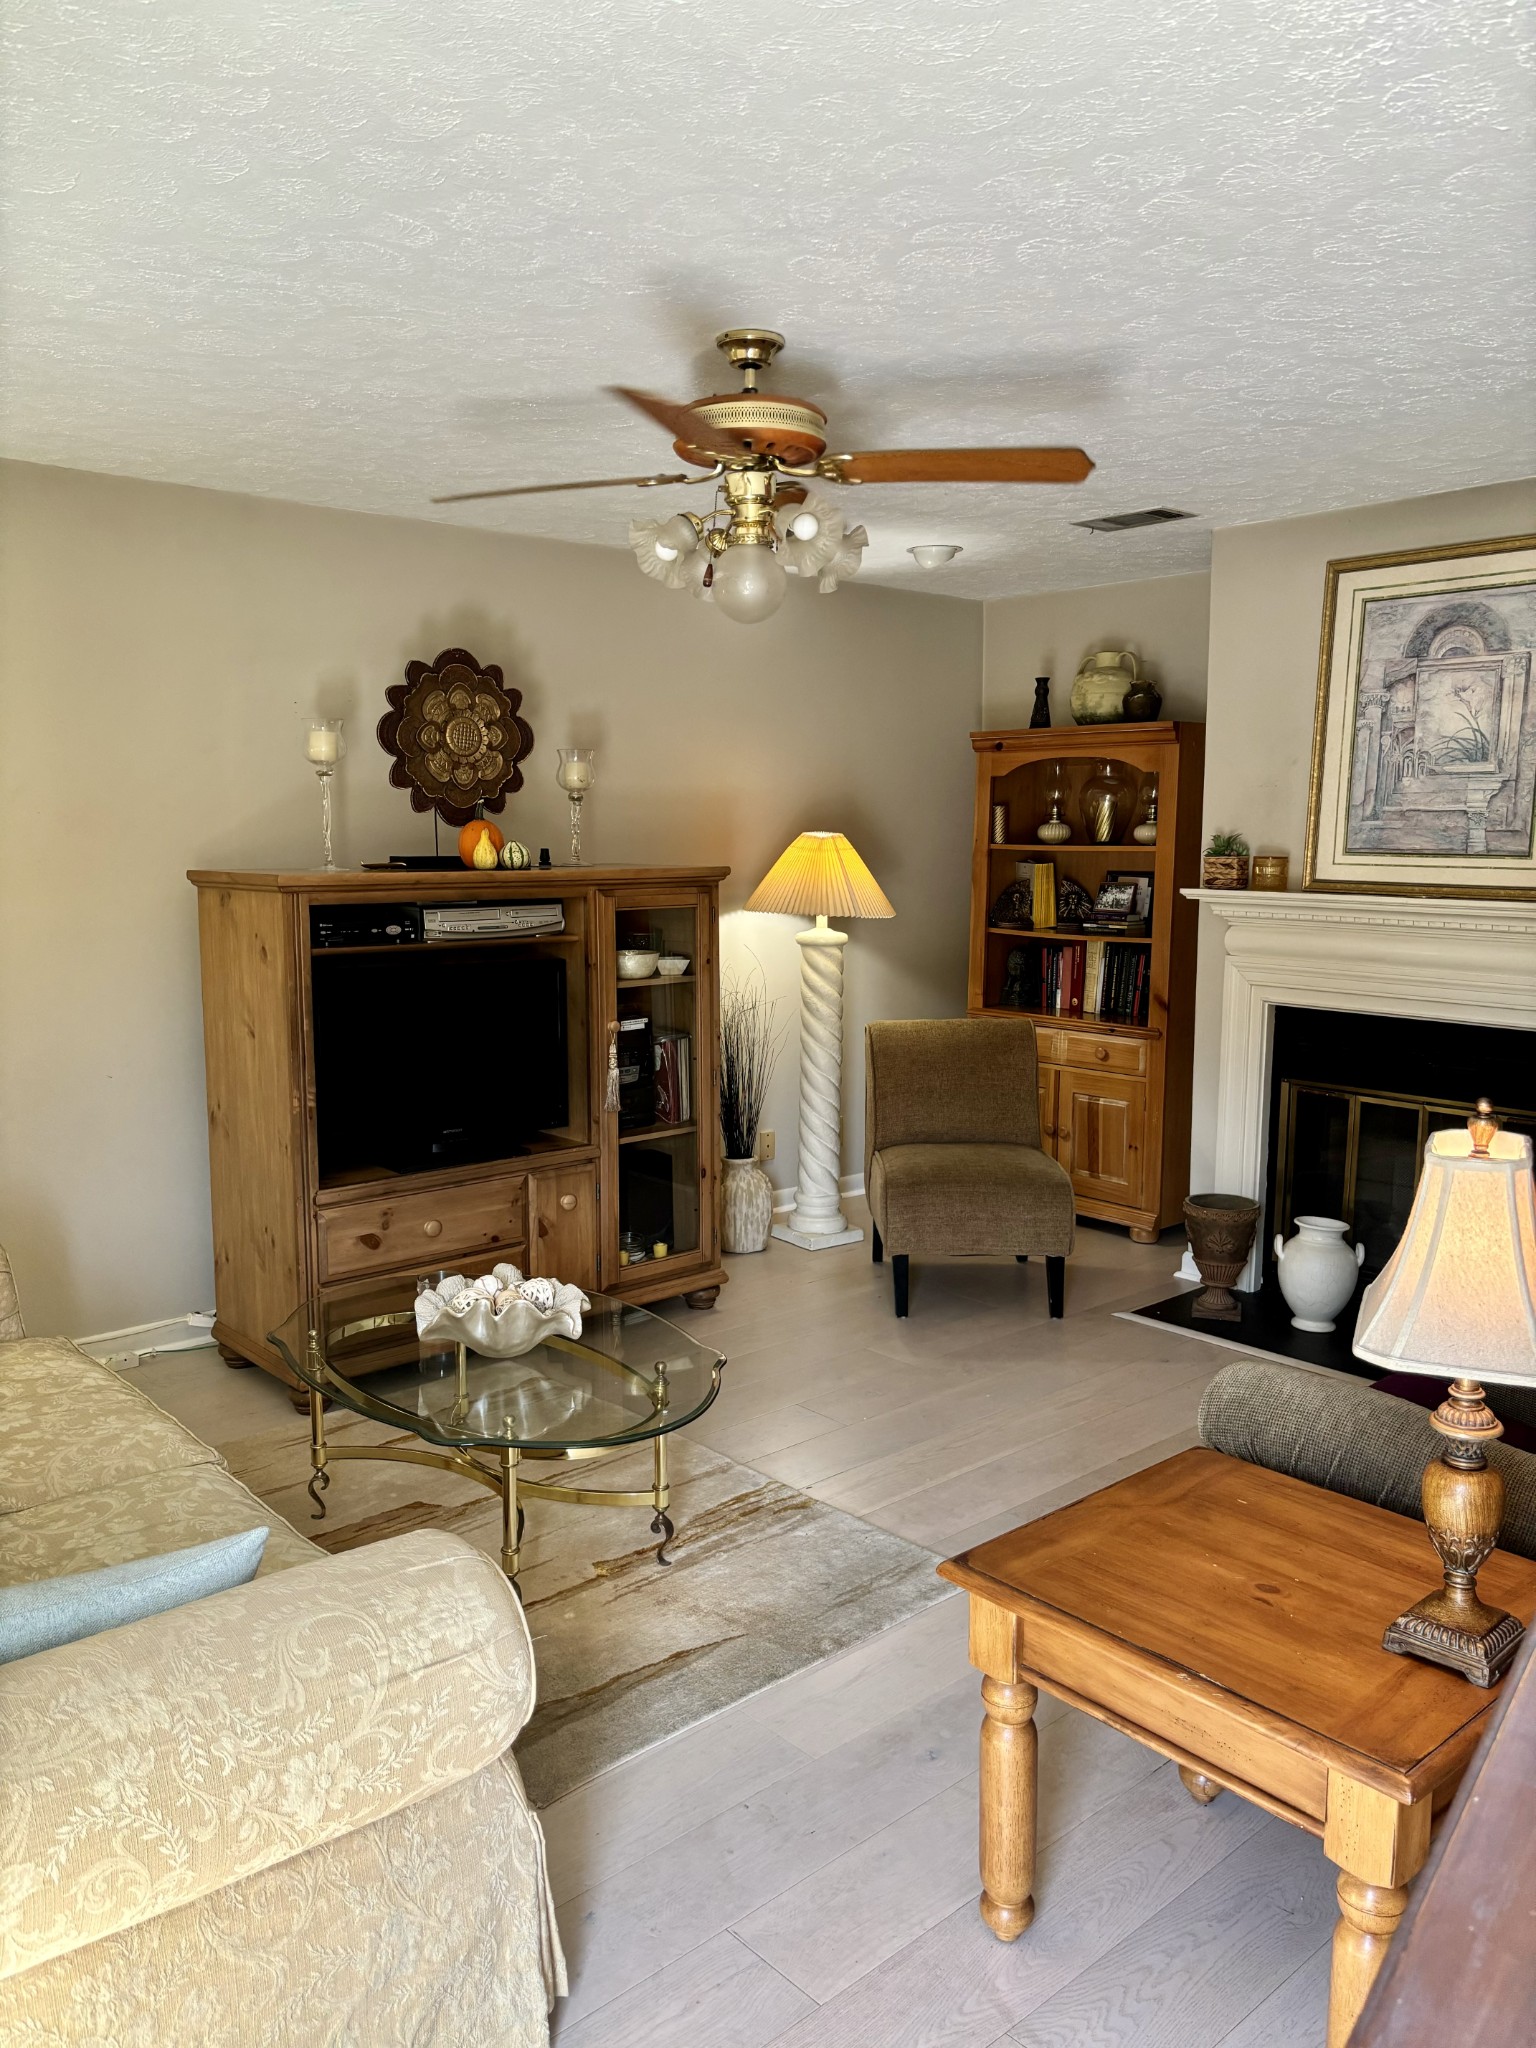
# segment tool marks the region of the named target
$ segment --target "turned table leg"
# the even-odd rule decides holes
[[[1324,1835],[1324,1852],[1338,1868],[1337,1893],[1340,1915],[1333,1940],[1326,2048],[1345,2048],[1409,1901],[1408,1884],[1424,1863],[1428,1850],[1431,1812],[1428,1798],[1407,1806],[1374,1789],[1330,1771]]]
[[[1038,1740],[1033,1718],[1038,1692],[1026,1683],[1007,1684],[984,1675],[981,1692],[985,1710],[980,1741],[980,1828],[981,1916],[999,1940],[1012,1941],[1024,1932],[1034,1917],[1033,1883],[1034,1879]]]

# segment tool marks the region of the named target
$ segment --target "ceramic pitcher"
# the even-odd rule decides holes
[[[1288,1243],[1277,1233],[1274,1243],[1280,1289],[1292,1313],[1293,1328],[1326,1334],[1336,1328],[1336,1317],[1352,1297],[1364,1252],[1364,1245],[1348,1246],[1343,1241],[1348,1226],[1343,1220],[1314,1216],[1296,1216],[1296,1234]]]
[[[1069,706],[1075,723],[1084,724],[1124,722],[1125,700],[1139,673],[1135,654],[1127,652],[1103,652],[1086,657],[1073,683]]]

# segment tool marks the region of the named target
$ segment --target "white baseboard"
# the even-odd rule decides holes
[[[773,1211],[776,1215],[789,1213],[795,1208],[798,1194],[797,1185],[785,1188],[774,1188]],[[863,1197],[865,1190],[864,1177],[862,1173],[844,1175],[839,1178],[839,1197]]]
[[[137,1326],[81,1337],[75,1340],[90,1356],[121,1371],[132,1370],[155,1356],[210,1347],[215,1343],[211,1333],[212,1312],[190,1312]]]

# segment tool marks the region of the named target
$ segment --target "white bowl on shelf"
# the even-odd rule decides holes
[[[661,955],[657,964],[657,971],[662,978],[676,978],[686,974],[690,963],[689,956]]]
[[[631,981],[650,978],[655,974],[661,956],[658,951],[639,949],[618,949],[617,954],[617,973],[621,980]]]

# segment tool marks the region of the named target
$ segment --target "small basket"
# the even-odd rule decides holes
[[[1243,890],[1249,886],[1249,858],[1245,855],[1208,855],[1203,856],[1202,881],[1204,888],[1216,890]]]

